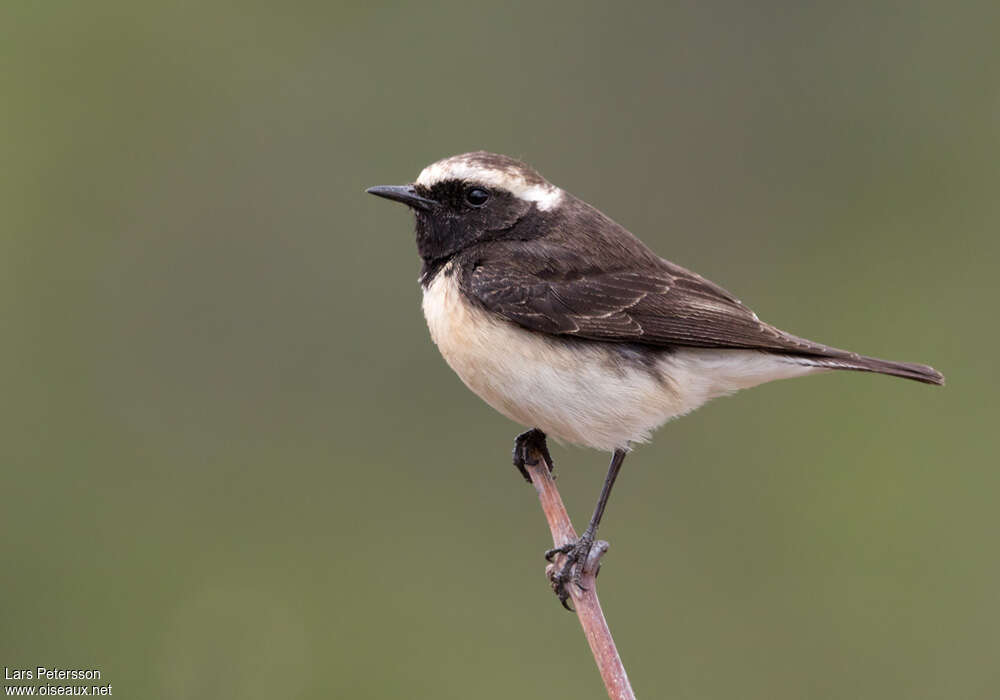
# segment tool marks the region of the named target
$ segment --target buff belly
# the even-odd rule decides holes
[[[609,451],[647,440],[651,432],[671,418],[688,412],[712,398],[772,380],[823,371],[784,357],[755,351],[682,348],[663,350],[624,351],[613,344],[555,337],[526,330],[469,303],[459,289],[458,272],[447,265],[431,281],[424,290],[423,309],[433,339],[448,364],[471,390],[503,415],[527,427],[536,427],[562,441]]]

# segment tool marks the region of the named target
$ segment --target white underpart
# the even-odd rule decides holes
[[[536,203],[539,209],[545,211],[557,205],[562,198],[562,190],[548,183],[542,184],[529,183],[515,170],[488,168],[478,166],[472,162],[451,158],[428,165],[419,175],[416,184],[429,187],[439,182],[455,179],[507,190],[520,199]]]
[[[527,427],[535,427],[560,440],[608,451],[648,440],[651,432],[672,418],[690,412],[713,398],[769,381],[820,372],[824,369],[800,364],[793,359],[756,351],[682,348],[660,354],[654,372],[636,362],[621,362],[613,347],[600,343],[566,343],[501,320],[465,302],[449,264],[424,291],[423,308],[433,340],[447,362],[471,390],[502,414]]]

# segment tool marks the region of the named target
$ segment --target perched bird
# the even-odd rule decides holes
[[[368,193],[406,204],[415,212],[417,249],[422,260],[423,309],[432,337],[447,362],[471,390],[506,417],[531,428],[515,441],[514,462],[527,479],[524,464],[535,447],[548,458],[545,436],[614,453],[605,483],[589,526],[577,542],[559,550],[568,556],[556,579],[560,599],[566,605],[566,583],[577,578],[593,543],[609,494],[628,450],[668,420],[694,410],[712,398],[774,380],[837,370],[873,372],[941,385],[944,377],[929,366],[876,359],[796,337],[765,322],[722,287],[657,255],[630,232],[593,207],[552,184],[524,163],[503,155],[480,151],[449,157],[427,166],[412,185],[370,187]]]

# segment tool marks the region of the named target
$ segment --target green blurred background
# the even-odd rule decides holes
[[[662,254],[725,285],[771,321],[796,333],[879,356],[932,363],[949,377],[944,390],[876,376],[842,374],[773,384],[715,403],[663,429],[628,460],[601,534],[613,543],[601,579],[602,600],[638,695],[655,698],[996,698],[1000,684],[996,364],[1000,198],[1000,10],[996,3],[507,3],[9,2],[0,11],[0,273],[3,339],[0,345],[0,666],[98,666],[118,697],[134,698],[601,698],[604,693],[576,621],[561,610],[543,580],[541,552],[551,542],[534,494],[509,464],[510,441],[519,430],[467,391],[432,347],[420,311],[411,215],[362,193],[367,185],[409,182],[431,160],[480,147],[519,156],[630,228]],[[608,456],[556,446],[562,493],[581,526],[598,492]]]

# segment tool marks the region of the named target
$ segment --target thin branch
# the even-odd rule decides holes
[[[636,700],[603,613],[596,591],[596,575],[601,559],[608,547],[608,542],[600,540],[595,542],[582,573],[581,580],[582,589],[573,583],[569,583],[569,593],[575,610],[611,700]],[[536,450],[532,454],[536,465],[525,465],[537,492],[556,547],[575,542],[578,536],[573,527],[544,456]],[[562,566],[565,555],[557,555],[554,564],[550,565],[546,572],[551,582],[554,572]]]

